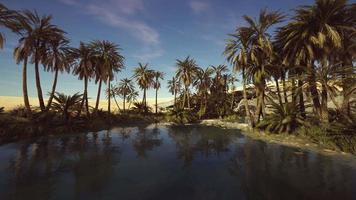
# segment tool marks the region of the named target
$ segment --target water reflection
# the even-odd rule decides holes
[[[237,130],[224,130],[219,128],[194,126],[188,127],[163,127],[156,125],[146,127],[120,127],[111,130],[77,135],[69,135],[57,137],[44,137],[33,140],[0,146],[0,199],[162,199],[356,199],[356,164],[355,157],[336,158],[248,139],[240,134]]]

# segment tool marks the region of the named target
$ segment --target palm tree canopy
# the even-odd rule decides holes
[[[181,60],[177,59],[176,62],[177,69],[176,74],[176,78],[181,82],[187,87],[192,83],[198,72],[198,66],[196,63],[196,61],[188,56],[183,60]]]
[[[76,63],[75,61],[74,66],[73,74],[79,76],[77,77],[81,80],[86,77],[90,79],[90,78],[94,76],[94,57],[92,52],[88,45],[82,42],[81,41],[79,48],[72,51],[72,57],[76,59]]]
[[[135,78],[138,84],[141,89],[147,89],[153,86],[154,78],[154,71],[148,68],[148,63],[145,64],[139,63],[139,66],[134,69],[134,74],[133,78]]]
[[[154,71],[153,76],[154,74],[154,79],[153,88],[155,89],[159,89],[161,86],[160,80],[163,80],[164,78],[164,73],[159,71]]]
[[[96,81],[100,79],[103,80],[108,80],[112,81],[114,78],[114,74],[121,71],[124,67],[124,57],[120,54],[120,50],[119,45],[118,45],[106,40],[94,40],[89,45],[92,50],[93,55],[95,58],[95,67]]]
[[[133,92],[135,89],[134,85],[133,84],[131,79],[123,78],[125,79],[121,79],[117,86],[117,94],[122,96],[126,96]]]

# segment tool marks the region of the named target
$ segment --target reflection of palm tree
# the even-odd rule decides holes
[[[158,138],[159,134],[159,129],[153,129],[153,131],[151,132],[149,132],[145,129],[139,129],[139,131],[138,131],[135,139],[134,140],[133,146],[135,150],[137,153],[138,157],[142,158],[146,158],[147,156],[147,151],[151,151],[152,150],[156,147],[160,146],[162,143],[162,139]]]

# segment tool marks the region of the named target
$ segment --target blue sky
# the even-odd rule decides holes
[[[292,9],[299,5],[311,4],[315,1],[307,0],[209,0],[25,0],[6,0],[1,2],[11,9],[19,10],[23,9],[36,10],[41,14],[49,14],[53,16],[53,22],[67,32],[73,46],[77,47],[80,41],[90,41],[94,39],[103,39],[112,41],[119,44],[125,57],[126,69],[117,75],[117,80],[131,76],[133,68],[137,66],[137,62],[148,62],[153,69],[163,71],[166,75],[160,93],[160,97],[170,97],[165,82],[173,76],[175,69],[175,60],[183,58],[189,55],[194,58],[201,67],[206,67],[210,65],[227,64],[222,54],[224,47],[224,41],[235,28],[244,24],[242,15],[257,16],[261,8],[281,11],[288,15],[292,14]],[[6,35],[6,43],[4,49],[0,50],[0,96],[22,96],[21,81],[21,72],[22,66],[15,63],[12,54],[13,49],[17,42],[17,36],[1,28],[1,32]],[[69,94],[82,91],[83,83],[72,75],[64,74],[59,76],[58,91]],[[54,74],[42,72],[41,77],[43,90],[46,94],[50,89]],[[30,96],[36,96],[33,68],[30,64],[28,74],[28,86]],[[96,94],[97,86],[92,82],[89,86],[89,96],[94,97]],[[154,90],[148,92],[148,97],[154,97]]]

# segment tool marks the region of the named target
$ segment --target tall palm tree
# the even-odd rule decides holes
[[[36,11],[32,12],[27,10],[20,13],[21,15],[21,28],[18,32],[20,36],[18,47],[15,51],[20,51],[23,49],[28,52],[26,56],[31,56],[31,61],[35,66],[35,70],[36,84],[39,102],[40,107],[43,112],[45,109],[40,79],[39,67],[40,61],[41,63],[45,52],[45,48],[48,44],[49,38],[59,35],[63,34],[64,32],[56,26],[51,24],[52,16],[39,16]]]
[[[118,91],[117,91],[119,95],[121,95],[123,98],[123,112],[127,111],[126,110],[126,104],[128,95],[133,93],[132,92],[136,89],[135,88],[133,84],[131,79],[125,78],[123,79],[121,79],[117,87]]]
[[[243,96],[246,115],[249,120],[251,126],[254,127],[255,125],[254,118],[251,113],[249,108],[247,96],[246,85],[248,82],[248,80],[246,76],[246,68],[248,68],[251,63],[250,61],[249,50],[249,46],[248,42],[249,38],[249,32],[247,28],[238,28],[234,34],[230,34],[230,38],[227,40],[225,48],[224,53],[227,58],[227,59],[233,66],[233,70],[236,72],[241,72],[242,76]]]
[[[58,76],[59,72],[65,72],[69,73],[73,62],[72,52],[72,48],[69,47],[69,40],[64,37],[66,36],[62,35],[57,35],[57,37],[49,38],[49,43],[45,53],[43,54],[41,59],[47,71],[55,72],[52,87],[47,105],[46,110],[49,110],[52,104],[52,100],[53,100],[56,89]]]
[[[95,69],[96,69],[101,72],[99,73],[98,74],[100,81],[103,80],[107,82],[108,91],[112,90],[110,88],[111,84],[110,83],[114,78],[115,73],[120,72],[123,68],[124,70],[124,57],[121,55],[120,50],[121,50],[118,45],[111,42],[105,40],[101,41],[99,40],[95,40],[90,44],[97,61]],[[111,110],[111,93],[108,93],[108,113],[110,116]],[[100,91],[98,91],[98,93],[97,104],[98,104],[100,96]],[[97,110],[97,105],[96,108]]]
[[[178,81],[176,77],[174,77],[170,80],[168,80],[168,85],[167,87],[169,91],[173,96],[174,94],[174,109],[177,109],[177,94],[181,89],[181,85],[179,81]]]
[[[153,72],[154,80],[153,87],[156,91],[155,96],[155,114],[157,114],[158,106],[158,101],[157,103],[158,95],[158,90],[160,89],[161,85],[160,80],[163,80],[164,78],[164,73],[159,71],[155,71]]]
[[[256,117],[259,122],[261,115],[265,115],[265,102],[264,104],[266,81],[267,77],[267,73],[266,66],[272,62],[273,54],[273,48],[270,35],[268,32],[271,27],[272,26],[282,21],[283,17],[281,13],[273,11],[270,12],[263,8],[260,13],[259,18],[256,20],[250,17],[245,15],[244,18],[248,25],[248,26],[243,28],[244,32],[248,35],[249,55],[250,59],[253,64],[248,66],[248,68],[246,68],[247,76],[251,78],[255,86],[257,95],[257,112]]]
[[[187,100],[188,108],[189,110],[190,108],[190,101],[189,88],[190,86],[193,82],[197,74],[198,64],[197,66],[196,61],[188,56],[183,60],[181,60],[177,59],[176,62],[177,69],[176,73],[176,77],[184,86],[183,101],[182,105],[182,109],[186,108],[185,107],[185,103]]]
[[[148,63],[144,64],[140,63],[138,63],[139,66],[134,69],[134,76],[132,76],[136,79],[137,83],[139,86],[143,91],[143,96],[142,105],[143,103],[146,108],[147,106],[147,100],[146,93],[147,89],[148,89],[153,86],[154,78],[154,71],[148,68]]]
[[[83,97],[81,105],[81,109],[85,104],[85,109],[87,116],[91,113],[89,113],[88,91],[88,82],[94,75],[94,59],[93,54],[91,50],[88,46],[88,45],[82,42],[80,42],[79,48],[73,50],[72,55],[72,57],[76,59],[76,61],[74,64],[73,74],[77,76],[79,80],[84,80],[84,88]],[[80,109],[79,114],[79,116],[81,111]]]
[[[211,67],[207,67],[205,70],[201,68],[198,68],[197,72],[197,76],[193,83],[193,84],[197,89],[197,91],[200,97],[201,97],[200,104],[200,109],[199,116],[201,119],[201,116],[205,114],[207,108],[208,98],[209,89],[212,83],[212,79],[211,77],[214,72],[214,69]]]

